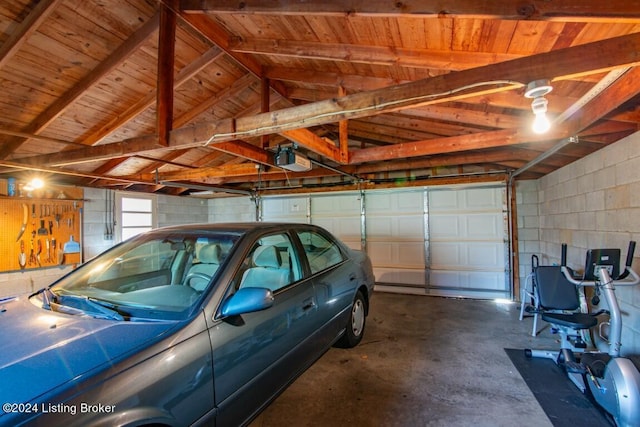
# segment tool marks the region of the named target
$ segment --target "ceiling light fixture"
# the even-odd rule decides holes
[[[533,81],[528,84],[524,96],[527,98],[532,98],[533,100],[531,106],[533,112],[535,116],[532,126],[534,132],[539,134],[547,132],[552,125],[546,115],[548,102],[544,96],[553,90],[552,86],[550,84],[549,80],[543,79]]]

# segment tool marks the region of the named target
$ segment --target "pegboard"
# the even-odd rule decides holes
[[[0,271],[4,272],[52,267],[64,264],[76,264],[80,262],[82,249],[80,232],[82,226],[83,190],[74,188],[66,189],[51,193],[60,196],[64,195],[64,198],[29,197],[18,197],[0,196],[0,259]]]

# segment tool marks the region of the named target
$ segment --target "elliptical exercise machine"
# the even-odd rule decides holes
[[[640,284],[640,277],[631,267],[635,245],[633,240],[629,245],[624,271],[619,275],[620,249],[592,249],[587,251],[584,276],[577,279],[566,265],[566,245],[563,245],[561,272],[567,283],[580,287],[594,287],[593,305],[598,305],[600,295],[604,296],[608,309],[593,314],[575,313],[568,314],[553,310],[554,306],[541,308],[542,319],[552,324],[562,337],[561,347],[560,351],[533,350],[527,348],[524,353],[528,357],[549,358],[565,370],[570,380],[584,393],[588,389],[596,402],[611,415],[618,427],[640,426],[640,373],[631,360],[620,356],[622,325],[621,313],[615,292],[615,286]],[[604,312],[609,313],[609,322],[600,323],[598,334],[594,334],[594,341],[599,338],[596,351],[586,351],[584,342],[580,338],[580,331],[589,329],[597,324],[596,316]],[[557,283],[553,283],[550,292],[557,297]],[[575,343],[571,342],[571,336],[576,338]],[[537,286],[545,286],[544,282]],[[608,335],[606,330],[608,324]]]

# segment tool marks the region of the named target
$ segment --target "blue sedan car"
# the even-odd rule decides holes
[[[363,252],[350,249],[322,228],[305,224],[248,223],[242,224],[193,225],[158,229],[126,241],[86,263],[47,288],[29,296],[21,296],[0,301],[0,379],[1,426],[31,425],[54,426],[166,426],[207,425],[230,426],[247,424],[331,346],[353,347],[361,341],[374,283],[371,262]]]

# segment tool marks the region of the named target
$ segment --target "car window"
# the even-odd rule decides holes
[[[298,233],[299,238],[304,248],[312,274],[326,269],[343,261],[343,255],[337,244],[323,235],[313,231],[303,231]]]
[[[286,233],[264,236],[255,242],[245,259],[235,279],[236,288],[251,287],[258,287],[267,288],[273,291],[279,290],[300,279],[302,275],[299,260],[289,237]]]
[[[135,237],[98,256],[59,281],[52,289],[53,297],[58,297],[69,304],[87,306],[86,299],[114,308],[125,317],[169,319],[188,314],[193,306],[209,288],[215,285],[215,277],[240,235],[232,233],[182,233],[173,231],[165,233],[158,232]]]
[[[95,268],[91,273],[88,279],[88,284],[93,284],[116,278],[124,278],[169,269],[174,255],[170,243],[151,241],[153,242],[147,242],[138,247],[115,258],[112,258],[108,264],[104,264],[102,268]]]

